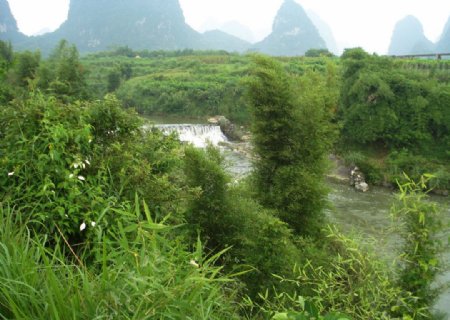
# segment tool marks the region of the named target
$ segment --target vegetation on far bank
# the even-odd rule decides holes
[[[403,171],[417,180],[423,173],[431,173],[437,177],[430,181],[430,188],[446,190],[450,188],[449,150],[450,110],[450,62],[445,60],[440,61],[419,59],[406,60],[370,55],[359,49],[351,49],[340,58],[323,56],[317,57],[281,57],[277,59],[291,76],[301,76],[307,74],[324,75],[329,74],[333,82],[327,83],[327,90],[341,95],[340,99],[332,109],[334,122],[342,129],[334,151],[345,159],[349,165],[354,164],[363,170],[369,183],[395,186],[398,179],[403,180]],[[216,51],[136,52],[128,48],[120,48],[115,51],[87,56],[82,60],[89,70],[87,80],[96,97],[102,97],[107,91],[113,91],[124,104],[135,108],[142,114],[174,114],[204,117],[218,114],[226,116],[235,122],[249,125],[251,121],[249,104],[245,96],[246,85],[244,80],[248,76],[251,56]]]

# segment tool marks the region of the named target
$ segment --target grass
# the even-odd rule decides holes
[[[212,266],[218,256],[204,257],[201,242],[190,252],[182,242],[169,236],[168,227],[151,221],[141,222],[122,228],[120,234],[114,237],[102,235],[93,251],[80,257],[84,264],[80,265],[67,248],[63,240],[51,245],[45,241],[47,237],[32,235],[26,225],[20,219],[21,213],[10,208],[1,208],[0,215],[0,319],[232,319],[236,318],[235,306],[230,302],[235,294],[231,280],[219,274],[220,268]]]

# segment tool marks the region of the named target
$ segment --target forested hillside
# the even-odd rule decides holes
[[[0,41],[0,317],[7,319],[59,319],[68,316],[75,319],[391,319],[432,319],[434,302],[440,291],[432,285],[442,266],[438,256],[443,244],[435,240],[440,220],[436,206],[425,200],[424,188],[438,186],[445,189],[449,182],[449,64],[445,61],[404,61],[370,55],[360,49],[348,50],[342,58],[272,58],[261,55],[240,55],[217,51],[134,51],[127,47],[80,58],[76,47],[62,40],[45,59],[37,52],[14,52],[13,46]],[[411,180],[400,182],[400,200],[392,210],[402,228],[398,263],[385,263],[368,243],[343,235],[323,211],[329,206],[325,181],[329,153],[338,152],[348,160],[372,166],[362,167],[390,178],[396,177],[393,168],[409,170],[409,159],[424,159],[412,168],[411,175],[420,175],[418,184]],[[254,153],[253,172],[243,179],[233,181],[224,169],[224,160],[219,150],[211,146],[203,150],[179,142],[176,134],[166,135],[156,128],[148,129],[133,107],[144,114],[164,113],[203,116],[224,114],[250,128]],[[432,169],[439,180],[424,174]]]

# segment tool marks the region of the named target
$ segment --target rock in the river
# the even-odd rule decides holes
[[[234,141],[241,141],[242,139],[243,134],[239,127],[238,127],[225,117],[223,116],[216,116],[208,119],[208,123],[213,124],[217,124],[221,127],[220,128],[223,133],[229,140]]]
[[[359,191],[366,192],[369,190],[369,187],[367,183],[366,182],[363,182],[355,184],[355,189]]]
[[[359,191],[366,192],[370,189],[368,185],[365,181],[364,175],[363,174],[357,166],[354,167],[354,168],[350,170],[350,185],[355,187],[355,189]]]
[[[208,120],[207,120],[209,124],[218,125],[219,123],[219,116],[215,116],[215,117],[208,118]]]

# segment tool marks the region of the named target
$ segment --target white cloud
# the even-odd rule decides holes
[[[11,10],[17,21],[19,29],[24,33],[28,35],[32,35],[40,32],[43,30],[52,31],[58,28],[67,18],[69,4],[69,0],[8,0]]]

